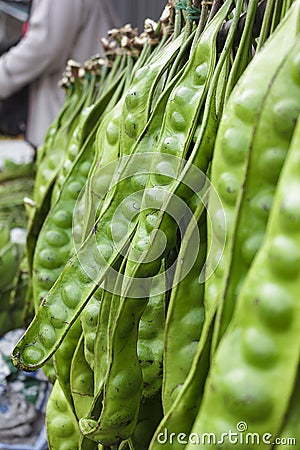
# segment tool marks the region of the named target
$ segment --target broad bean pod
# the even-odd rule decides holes
[[[160,80],[171,65],[179,50],[182,43],[183,35],[181,35],[161,48],[159,53],[149,57],[145,64],[136,71],[131,81],[130,86],[127,92],[122,113],[122,118],[120,142],[121,148],[125,148],[122,154],[128,154],[132,146],[141,133],[150,115],[154,92]]]
[[[142,399],[140,406],[138,419],[136,427],[133,434],[130,439],[131,443],[131,447],[135,450],[148,450],[149,445],[152,437],[159,423],[162,418],[163,414],[160,395],[155,396],[147,399]]]
[[[72,247],[72,216],[74,207],[78,196],[86,181],[94,155],[94,150],[93,143],[95,130],[86,142],[63,186],[58,200],[48,214],[39,234],[34,254],[33,265],[33,294],[35,307],[36,311],[41,302],[60,274],[70,255]]]
[[[218,30],[228,13],[231,4],[229,0],[204,30],[195,49],[183,70],[171,93],[165,109],[164,119],[158,142],[153,151],[151,170],[149,176],[145,178],[145,191],[142,202],[142,209],[139,217],[138,226],[131,244],[132,254],[129,254],[128,271],[136,277],[145,277],[155,275],[160,267],[160,259],[175,245],[177,227],[176,220],[167,213],[162,213],[164,203],[178,184],[178,178],[182,162],[182,158],[186,157],[201,109],[205,101],[208,88],[216,63],[216,41]],[[149,254],[156,255],[158,247],[160,247],[158,228],[165,233],[166,241],[164,252],[158,258]],[[147,257],[153,261],[145,264],[141,261]],[[162,155],[167,154],[172,156],[162,161]]]
[[[75,84],[75,91],[71,98],[73,100],[71,101],[68,109],[69,113],[68,117],[63,119],[61,126],[56,131],[54,135],[53,145],[48,150],[38,167],[35,182],[33,199],[38,207],[42,204],[46,196],[51,188],[63,160],[62,156],[65,152],[71,136],[79,120],[80,114],[85,102],[85,98],[80,80]]]
[[[95,136],[105,110],[108,114],[112,105],[110,99],[112,92],[110,91],[103,95],[89,112],[85,119],[89,122],[89,126],[85,121],[83,124],[84,132],[82,138],[87,137],[61,189],[56,203],[52,208],[45,221],[39,234],[35,249],[33,265],[33,290],[35,309],[38,307],[42,299],[53,284],[62,270],[72,251],[72,216],[79,194],[85,184],[90,172],[91,166],[95,157]],[[81,227],[79,231],[75,228],[73,233],[81,234]],[[119,84],[122,88],[122,75],[121,80],[118,78]],[[113,152],[109,157],[116,158]]]
[[[104,404],[107,402],[106,408],[104,408],[97,423],[94,419],[85,419],[80,421],[81,430],[88,436],[103,443],[117,443],[118,436],[123,436],[123,440],[132,429],[132,425],[135,423],[137,416],[137,409],[139,402],[138,394],[139,395],[138,389],[134,396],[132,395],[130,400],[130,404],[126,404],[126,411],[128,410],[128,421],[125,426],[120,418],[116,418],[114,423],[111,422],[111,408],[117,408],[112,406],[112,397],[121,404],[121,409],[125,407],[122,403],[122,396],[115,396],[113,388],[110,388],[109,380],[106,389],[106,397],[104,397]],[[141,306],[145,302],[140,299],[139,303],[133,299],[127,299],[127,303],[124,302],[124,311],[132,309],[132,315],[137,317],[137,322],[139,319]],[[229,7],[229,2],[228,2],[222,11],[223,15],[220,14],[215,21],[219,20],[221,23],[227,15]],[[211,33],[207,33],[209,37],[208,40],[213,38],[216,34],[215,28],[211,28]],[[128,347],[130,351],[133,347],[131,340],[131,334],[129,334],[127,343],[129,342]],[[183,75],[176,86],[182,86],[180,82],[186,81],[185,72],[183,72]],[[169,122],[166,120],[163,125],[163,128],[160,137],[165,137],[164,131],[168,127],[164,124]],[[131,367],[131,371],[133,371],[133,367],[136,368],[136,361],[132,360]],[[197,54],[200,59],[203,57],[199,49],[197,48],[198,52]],[[196,107],[193,105],[197,112],[199,108],[198,104],[196,101]],[[129,273],[126,265],[125,274],[127,270],[127,276],[130,272],[130,264],[129,266]],[[108,374],[108,378],[113,377],[112,373],[114,370]],[[135,370],[135,372],[138,382],[138,370]],[[116,362],[112,367],[114,368],[118,366]],[[106,425],[106,421],[112,425],[110,426]],[[126,349],[124,343],[122,349]],[[119,355],[118,351],[113,353]],[[196,57],[196,62],[199,63],[198,59]],[[203,100],[201,94],[199,98]],[[115,427],[115,437],[113,434]],[[169,102],[167,102],[167,107],[168,109]],[[109,399],[108,391],[111,396]],[[184,144],[182,148],[186,148]],[[205,43],[205,38],[202,39]],[[195,63],[193,59],[193,66]],[[170,108],[172,109],[172,103]],[[116,333],[116,327],[114,331]],[[207,47],[203,44],[205,48]],[[174,90],[176,93],[176,88]]]
[[[47,439],[49,447],[49,450],[78,450],[78,445],[80,434],[77,421],[71,408],[63,393],[58,381],[56,381],[54,385],[47,404],[46,411],[46,421]]]
[[[291,48],[291,38],[297,34],[298,22],[298,13],[290,15],[269,41],[261,52],[256,55],[241,78],[226,105],[217,135],[212,166],[211,184],[218,186],[218,192],[223,203],[223,210],[218,209],[213,203],[214,197],[208,205],[212,212],[210,221],[208,225],[208,246],[214,237],[218,242],[209,256],[207,266],[215,266],[216,260],[218,264],[217,269],[206,283],[205,300],[205,307],[208,314],[214,315],[223,285],[226,279],[225,273],[228,261],[232,252],[231,246],[235,213],[239,206],[239,196],[244,183],[249,152],[251,148],[253,133],[255,132],[254,121],[262,109],[273,77],[281,63],[282,59],[288,54]],[[226,233],[225,251],[222,253],[224,242],[224,233]],[[231,174],[228,180],[227,173]],[[286,28],[282,27],[286,22]],[[222,155],[226,155],[226,160]]]
[[[143,385],[142,397],[147,398],[155,396],[160,392],[162,383],[163,352],[164,344],[165,317],[166,313],[166,295],[164,283],[164,277],[161,277],[157,286],[154,286],[151,290],[148,303],[141,317],[139,325],[137,343],[137,352],[139,363],[142,369]],[[163,260],[160,273],[164,272],[166,262]]]
[[[269,64],[270,77],[267,83],[261,85],[262,92],[250,86],[255,79],[254,73],[261,73],[260,66],[264,68],[267,58],[274,58],[274,53],[279,53],[276,43],[291,24],[288,20],[285,26],[283,21],[282,27],[265,46],[264,54],[256,55],[233,94],[228,104],[228,114],[224,116],[223,127],[217,137],[216,151],[212,171],[212,180],[223,203],[227,225],[227,242],[219,265],[207,285],[207,300],[210,301],[211,294],[218,295],[219,308],[212,352],[217,345],[219,332],[221,336],[230,320],[236,296],[242,284],[243,279],[262,240],[276,184],[289,144],[299,109],[299,87],[292,74],[292,60],[288,62],[292,39],[289,44],[289,52],[285,46],[278,65],[279,56]],[[240,160],[234,164],[229,155],[231,145],[227,143],[226,136],[229,130],[240,135],[239,153],[241,153]],[[246,102],[241,106],[240,94],[243,90],[244,96],[248,95],[250,104],[253,109],[251,119],[245,112]],[[211,233],[218,238],[218,220],[213,218]],[[285,94],[286,77],[290,77],[291,93]],[[237,116],[233,126],[228,126],[231,114]],[[292,15],[288,15],[298,29],[297,21]],[[240,119],[244,124],[245,134],[241,132]],[[274,133],[274,123],[282,123],[281,128],[277,126]],[[297,34],[292,26],[289,32]],[[263,83],[267,82],[267,75],[265,74]],[[220,250],[216,247],[215,258]],[[274,164],[270,173],[269,164]],[[251,219],[249,224],[249,214],[251,214]],[[272,67],[274,71],[271,77]]]
[[[172,430],[175,434],[184,433],[189,434],[201,402],[205,382],[209,367],[209,357],[212,333],[214,322],[214,316],[212,313],[207,319],[206,315],[201,333],[199,343],[190,370],[186,379],[173,404],[164,417],[155,433],[151,442],[150,448],[154,450],[165,447],[165,444],[159,443],[158,437],[165,432],[165,429]],[[217,96],[224,96],[226,85],[226,71],[223,70],[224,65],[227,66],[229,53],[232,45],[235,30],[239,17],[239,13],[243,3],[239,1],[236,11],[231,29],[228,35],[226,43],[219,60],[212,79],[206,101],[201,128],[194,147],[189,158],[195,165],[205,171],[210,161],[214,140],[213,134],[217,128],[216,113],[217,104],[222,105],[222,100],[218,100]],[[181,444],[174,439],[170,448],[181,448]],[[193,206],[195,195],[188,202],[193,211],[196,208]],[[212,189],[210,189],[210,198],[214,193],[214,197],[219,205],[218,198]],[[187,178],[190,178],[193,174],[188,166]],[[207,269],[205,265],[204,278],[208,276]],[[199,202],[199,198],[196,194],[196,206]],[[211,212],[208,209],[208,219]],[[201,274],[200,279],[204,279]]]
[[[103,407],[99,419],[97,420],[90,418],[82,418],[79,422],[81,432],[87,437],[108,446],[116,445],[131,436],[134,431],[138,417],[138,409],[135,404],[140,400],[143,384],[142,374],[136,351],[137,332],[140,318],[145,309],[148,299],[131,299],[127,297],[121,299],[119,310],[117,315],[112,338],[112,348],[111,355],[105,387],[105,393],[103,399]],[[126,361],[126,365],[124,368],[124,361]]]
[[[118,183],[111,196],[107,195],[99,218],[87,238],[66,265],[39,308],[35,317],[27,330],[23,340],[18,343],[12,354],[12,360],[16,366],[25,370],[36,370],[37,366],[41,367],[54,353],[64,338],[69,328],[76,319],[88,301],[98,288],[113,265],[120,258],[120,252],[130,238],[134,230],[137,219],[134,215],[138,214],[140,200],[136,193],[137,187],[126,174],[136,170],[136,161],[129,158],[122,166],[124,179]],[[172,83],[164,92],[156,106],[147,126],[132,151],[139,155],[140,169],[142,173],[147,173],[148,161],[143,161],[142,154],[155,144],[161,125],[165,105],[172,87]],[[120,224],[115,231],[115,239],[118,243],[118,248],[114,248],[111,236],[111,224],[115,211],[124,198],[124,192],[128,193],[129,197],[122,205],[123,216]],[[47,324],[52,327],[47,327],[47,337],[40,342],[39,335],[40,323]],[[95,249],[94,237],[100,243]],[[124,225],[128,231],[124,234]],[[120,237],[116,238],[116,232]],[[118,133],[118,129],[113,132]]]
[[[97,324],[95,332],[94,353],[95,357],[94,362],[94,392],[93,401],[90,406],[84,417],[93,417],[97,418],[101,415],[104,387],[105,381],[108,375],[108,371],[110,363],[112,348],[112,335],[120,301],[120,297],[116,294],[112,295],[109,291],[106,290],[106,282],[104,283],[103,289],[98,289],[95,294],[99,295],[100,307]],[[85,440],[89,440],[83,433],[82,444],[84,445]],[[120,269],[122,273],[124,262]]]
[[[89,301],[83,310],[80,316],[80,320],[82,328],[84,339],[84,352],[85,358],[92,370],[94,370],[95,352],[95,342],[98,320],[101,310],[102,293],[99,289],[95,294]]]
[[[248,158],[243,189],[239,196],[239,205],[234,222],[231,242],[232,250],[231,257],[227,259],[226,271],[229,276],[221,294],[218,312],[218,318],[213,347],[217,346],[229,323],[234,309],[234,305],[245,276],[263,240],[269,214],[280,173],[286,157],[297,118],[300,112],[300,84],[294,73],[295,61],[299,53],[300,46],[299,38],[294,42],[294,46],[282,61],[270,84],[264,103],[254,122],[255,129],[252,134],[251,147]],[[228,184],[234,180],[234,174],[230,181],[231,174],[228,170],[226,174]],[[221,182],[220,194],[225,204],[223,187]],[[232,202],[236,201],[233,192],[232,194]],[[286,91],[286,82],[290,86]],[[252,216],[249,224],[249,212]],[[226,154],[222,156],[226,160]]]
[[[92,133],[95,126],[101,123],[102,114],[107,114],[117,102],[119,95],[119,86],[122,86],[125,69],[112,80],[112,81],[110,86],[94,103],[85,107],[81,112],[79,121],[73,133],[67,148],[65,157],[60,171],[55,182],[52,193],[51,204],[55,204],[57,200],[62,187],[78,155],[83,148],[85,142],[88,138],[89,134]]]
[[[47,143],[44,156],[36,159],[38,161],[33,196],[33,201],[34,207],[31,212],[27,229],[26,250],[30,274],[32,272],[33,256],[38,236],[42,225],[49,211],[50,207],[52,188],[61,163],[68,143],[69,138],[72,132],[70,121],[74,127],[78,119],[74,120],[83,105],[83,99],[80,98],[81,90],[78,86],[71,95],[69,101],[66,101],[68,107],[61,114],[57,120],[50,127],[46,141]]]
[[[299,119],[292,141],[278,184],[267,227],[265,238],[249,270],[239,295],[232,320],[216,351],[206,384],[202,403],[191,433],[201,436],[206,432],[214,433],[219,440],[222,433],[234,430],[241,419],[247,423],[247,431],[262,436],[266,431],[275,436],[280,432],[280,428],[288,408],[299,366],[300,344],[298,337],[300,321],[299,289],[300,285],[300,245],[298,195],[300,187],[299,169],[300,165],[300,121]],[[246,449],[248,443],[239,441],[239,448]],[[269,448],[268,444],[260,441],[260,449]],[[226,449],[231,448],[231,444],[226,442],[221,446]],[[205,449],[211,447],[205,443],[201,443],[201,448]],[[192,449],[193,445],[189,443],[185,448]]]
[[[62,344],[52,359],[55,371],[56,378],[58,379],[60,386],[64,393],[66,399],[69,403],[73,410],[73,402],[71,394],[70,381],[70,375],[71,365],[74,353],[77,347],[78,341],[81,335],[82,331],[79,319],[77,320],[68,331],[68,332]],[[47,326],[45,326],[45,330],[47,333]]]
[[[300,383],[299,370],[295,382],[293,393],[292,393],[287,413],[282,425],[280,433],[277,434],[280,440],[273,448],[276,450],[282,450],[287,447],[288,444],[293,445],[300,441],[300,425],[299,421],[300,407]]]
[[[178,256],[171,295],[167,311],[164,344],[163,373],[162,400],[165,414],[171,408],[190,370],[193,359],[197,349],[204,320],[204,283],[200,284],[199,280],[200,274],[204,267],[206,252],[206,222],[202,204],[199,204],[194,214],[198,227],[193,220],[189,224],[182,240]],[[194,246],[196,241],[195,234],[199,232],[200,236],[200,243],[197,257],[193,264],[189,261],[189,255],[193,253],[190,246]]]

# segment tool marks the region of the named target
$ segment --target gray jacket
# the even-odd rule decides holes
[[[33,0],[28,31],[23,39],[0,58],[0,99],[8,97],[30,82],[27,140],[36,146],[40,145],[43,141],[46,131],[58,113],[64,101],[64,91],[56,85],[65,68],[67,60],[71,58],[83,63],[89,56],[102,52],[100,38],[106,35],[107,31],[114,26],[116,22],[109,0]]]

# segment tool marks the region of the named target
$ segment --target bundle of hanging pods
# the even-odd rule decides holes
[[[26,299],[28,327],[10,355],[13,363],[19,370],[34,371],[42,367],[53,384],[46,415],[49,450],[157,450],[297,448],[300,444],[300,388],[298,371],[300,348],[300,34],[300,1],[217,0],[211,1],[169,1],[159,21],[147,20],[141,35],[129,25],[110,31],[104,41],[106,58],[92,57],[83,67],[70,60],[62,81],[67,96],[63,109],[49,130],[44,143],[38,150],[33,198],[28,203],[28,226],[26,252],[30,283]]]

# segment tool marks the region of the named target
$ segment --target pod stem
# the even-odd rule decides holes
[[[180,2],[180,0],[176,0],[175,6],[175,11],[174,28],[174,39],[176,39],[180,34],[182,27],[182,13],[180,8],[176,6],[178,6]]]
[[[205,12],[206,8],[203,7],[201,10],[200,20],[199,21],[194,38],[191,48],[191,53],[194,51],[197,45],[197,43],[205,27],[206,22],[205,17]]]
[[[225,95],[226,102],[233,88],[236,84],[239,78],[248,64],[249,63],[250,53],[252,42],[252,33],[254,25],[257,10],[258,0],[252,0],[246,14],[245,24],[244,22],[243,30],[233,64],[227,83]]]
[[[258,40],[257,51],[259,51],[267,39],[270,32],[273,13],[276,2],[276,0],[269,0],[268,2],[267,0],[266,8],[259,38]]]

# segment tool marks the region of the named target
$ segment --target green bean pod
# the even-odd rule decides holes
[[[155,396],[147,399],[142,399],[140,406],[138,419],[136,427],[133,434],[130,439],[131,448],[130,446],[129,449],[138,450],[148,450],[151,439],[163,415],[161,400],[160,395]]]
[[[66,111],[61,116],[57,123],[56,122],[49,128],[49,141],[47,138],[47,143],[45,155],[41,157],[37,167],[34,186],[33,199],[34,208],[30,214],[30,219],[27,228],[26,250],[30,274],[32,273],[33,256],[38,236],[42,225],[48,213],[50,208],[52,188],[57,174],[63,159],[72,129],[75,126],[78,119],[78,113],[82,107],[84,98],[81,101],[81,90],[79,86],[71,96]]]
[[[70,377],[71,365],[74,353],[77,347],[78,341],[81,335],[82,331],[78,318],[77,320],[68,331],[68,332],[62,344],[58,350],[55,354],[53,358],[53,363],[55,371],[56,378],[58,379],[60,386],[64,393],[66,399],[69,403],[73,410],[74,409],[70,385]],[[47,326],[46,329],[47,332]]]
[[[110,165],[114,167],[120,154],[120,126],[122,111],[124,100],[124,94],[120,99],[112,110],[104,119],[97,132],[96,138],[95,163],[92,168],[86,187],[85,191],[81,200],[82,206],[77,217],[76,223],[80,224],[83,223],[81,234],[78,233],[77,243],[79,243],[87,237],[95,223],[99,214],[103,200],[107,194],[112,176],[111,170],[109,170]],[[104,170],[107,165],[108,169]]]
[[[55,183],[52,194],[52,204],[54,204],[57,198],[67,176],[71,169],[76,158],[83,146],[85,141],[95,126],[100,124],[104,113],[107,114],[117,102],[120,96],[124,80],[125,70],[124,68],[115,78],[111,80],[111,83],[101,96],[92,104],[84,108],[81,113],[79,123],[74,131],[67,149],[63,165]]]
[[[102,293],[102,297],[100,307],[100,311],[97,324],[94,348],[95,359],[94,364],[94,396],[96,401],[97,396],[102,395],[102,391],[109,362],[110,342],[111,340],[112,324],[114,320],[118,306],[119,298],[114,298],[110,292],[103,290]]]
[[[75,104],[78,99],[78,93],[71,84],[66,90],[66,95],[64,103],[61,109],[56,117],[50,125],[48,129],[43,143],[37,148],[36,157],[37,166],[39,166],[53,144],[53,140],[58,129],[67,118],[71,111],[73,106],[73,101]],[[75,95],[77,97],[75,102],[73,95]]]
[[[78,157],[65,183],[58,200],[49,213],[39,234],[34,254],[33,267],[33,292],[35,308],[36,310],[46,294],[52,286],[61,272],[71,253],[72,223],[72,216],[74,207],[78,196],[86,181],[94,155],[93,140],[94,135],[90,135],[88,140]]]
[[[90,109],[86,118],[82,125],[82,140],[87,137],[68,175],[62,188],[56,203],[51,210],[46,219],[40,232],[35,251],[33,265],[33,288],[35,307],[37,308],[41,300],[54,283],[68,259],[70,255],[72,246],[71,240],[72,232],[81,235],[81,227],[77,228],[72,226],[72,215],[78,196],[84,185],[89,174],[95,155],[94,143],[95,134],[104,111],[107,111],[112,92],[110,91],[102,96],[93,108]],[[121,75],[121,81],[118,77],[119,85],[122,86],[122,73]],[[114,153],[109,157],[114,158]]]
[[[209,361],[210,347],[213,328],[213,320],[209,321],[205,321],[198,346],[196,355],[195,355],[189,372],[182,388],[178,393],[171,407],[165,414],[152,437],[149,450],[161,450],[165,449],[170,450],[174,449],[178,450],[182,449],[182,444],[180,441],[183,436],[188,436],[191,431],[195,418],[199,410],[203,395],[204,386],[207,376],[209,368]],[[169,432],[173,433],[170,442],[169,438]],[[177,438],[179,435],[179,441]]]
[[[150,115],[150,106],[155,88],[164,71],[168,68],[174,58],[182,40],[182,35],[172,42],[161,52],[149,57],[145,64],[140,67],[139,59],[134,67],[134,71],[128,87],[125,91],[125,96],[122,100],[122,111],[119,112],[118,120],[115,119],[111,124],[105,124],[107,143],[99,137],[100,146],[106,147],[118,137],[120,142],[119,154],[121,157],[129,155],[135,142],[142,134]],[[95,167],[94,175],[92,172],[89,190],[91,194],[88,197],[86,208],[88,220],[86,229],[90,230],[95,221],[94,213],[95,209],[95,205],[107,192],[110,180],[109,169],[105,173],[99,172],[98,163]],[[161,112],[168,95],[168,89],[160,102],[159,109]],[[159,116],[154,124],[150,125],[150,130],[146,131],[146,140],[155,126],[159,123]],[[139,151],[139,146],[135,145],[132,152]],[[155,134],[153,139],[151,135],[149,145],[155,141]],[[103,159],[102,165],[111,162]],[[114,190],[111,190],[109,200],[114,194]],[[147,71],[147,78],[143,77]],[[139,182],[136,187],[140,189]],[[119,126],[120,116],[122,119]],[[102,152],[104,156],[105,159],[105,152]]]
[[[78,444],[80,437],[80,432],[76,418],[57,380],[54,385],[47,404],[46,411],[46,422],[47,438],[49,450],[78,450]]]
[[[80,114],[85,101],[84,95],[82,95],[83,91],[81,86],[78,86],[73,96],[69,106],[69,115],[67,119],[63,121],[63,122],[54,135],[53,145],[48,149],[47,153],[41,161],[37,170],[34,189],[34,194],[33,199],[39,207],[43,202],[46,195],[51,188],[63,160],[62,155],[64,155],[71,135],[79,120]]]
[[[156,274],[160,266],[160,260],[175,244],[177,224],[185,210],[185,206],[182,201],[180,207],[176,204],[173,217],[168,213],[162,213],[164,203],[171,195],[173,190],[178,184],[178,177],[183,164],[182,158],[186,157],[201,109],[205,101],[210,80],[213,74],[217,58],[216,45],[217,32],[227,15],[231,6],[232,1],[228,0],[203,32],[195,49],[171,92],[169,100],[166,105],[164,119],[158,142],[153,151],[151,168],[149,176],[145,177],[145,192],[143,196],[142,207],[136,232],[131,244],[131,252],[127,266],[130,273],[134,273],[134,277],[148,277]],[[162,234],[157,231],[163,231],[166,237],[166,243],[163,254],[157,257],[157,252],[161,246],[159,240]],[[148,264],[141,261],[147,254],[147,260],[152,259]]]
[[[253,261],[240,292],[232,320],[216,351],[206,384],[203,400],[192,430],[194,436],[209,432],[214,433],[219,444],[222,440],[225,449],[231,448],[231,444],[223,433],[233,430],[241,431],[238,426],[241,418],[246,425],[247,433],[255,433],[262,437],[266,431],[274,436],[278,435],[288,408],[299,366],[300,342],[298,338],[300,322],[300,305],[298,299],[300,284],[300,263],[299,203],[300,181],[299,173],[300,161],[300,119],[298,123],[278,184],[268,223],[264,241]],[[243,434],[238,432],[239,448],[246,449],[248,445]],[[259,448],[268,448],[269,444],[260,439]],[[186,448],[190,450],[194,445],[190,442]],[[202,444],[203,449],[209,448],[208,443]]]
[[[199,283],[200,274],[204,267],[206,252],[206,222],[203,210],[203,205],[199,204],[194,214],[195,220],[190,222],[184,235],[179,251],[171,294],[167,312],[165,333],[162,398],[163,406],[165,414],[171,408],[190,370],[194,355],[196,353],[204,321],[204,284]],[[189,259],[192,252],[190,246],[194,246],[196,241],[195,233],[200,233],[200,243],[197,256],[193,264]]]
[[[24,335],[12,353],[12,362],[18,367],[30,371],[42,366],[55,352],[64,338],[69,328],[76,319],[88,301],[108,274],[111,273],[111,268],[120,258],[120,253],[132,235],[136,225],[141,197],[137,192],[136,180],[131,180],[131,174],[136,172],[137,166],[142,174],[147,173],[149,166],[149,159],[143,157],[143,153],[147,152],[155,144],[160,131],[164,108],[174,84],[170,84],[164,92],[156,106],[147,126],[132,151],[138,156],[133,160],[129,158],[121,162],[121,174],[122,178],[113,189],[113,195],[106,195],[104,204],[97,222],[84,242],[67,263],[59,277],[43,300],[35,317]],[[112,239],[112,223],[117,207],[121,215],[120,222],[114,230],[114,243]],[[39,339],[40,323],[48,323],[47,332]],[[127,192],[128,196],[124,201],[124,192]]]
[[[287,413],[283,423],[281,431],[277,434],[277,439],[279,439],[273,448],[276,450],[282,450],[288,446],[286,445],[295,445],[300,439],[300,426],[299,422],[300,408],[300,383],[299,370],[298,373],[293,392],[291,398]]]
[[[161,370],[162,348],[162,341],[159,336],[162,332],[160,324],[163,320],[162,316],[164,311],[164,294],[164,286],[153,284],[150,299],[140,299],[139,304],[133,307],[132,300],[114,295],[111,300],[109,315],[108,327],[105,327],[106,337],[100,341],[101,335],[97,337],[97,361],[98,359],[98,350],[103,355],[99,362],[103,364],[99,371],[104,374],[105,369],[105,380],[100,380],[99,374],[95,374],[97,390],[93,411],[88,417],[80,420],[81,431],[89,438],[106,445],[117,445],[120,441],[129,438],[134,430],[137,422],[138,412],[136,405],[139,405],[143,390],[145,396],[153,396],[159,392],[160,384],[159,370]],[[103,388],[103,401],[99,413],[99,419],[95,421],[95,409],[102,395]],[[124,271],[125,259],[120,269],[120,274]],[[148,361],[145,360],[146,356],[145,351],[146,347],[149,352],[147,355]],[[152,333],[144,329],[151,326]],[[147,314],[145,309],[151,301]],[[143,322],[141,325],[141,316],[145,314]],[[153,323],[154,319],[159,319],[158,323]],[[140,336],[140,347],[137,341]],[[109,356],[108,361],[106,357],[107,351]],[[140,312],[135,312],[137,307]],[[105,293],[103,299],[107,298]],[[100,326],[98,331],[102,331]]]
[[[130,149],[141,133],[150,115],[153,95],[156,87],[159,82],[172,63],[177,54],[182,43],[183,36],[181,35],[163,47],[154,56],[150,56],[143,66],[136,71],[132,79],[126,95],[122,113],[122,119],[120,143],[121,147],[127,150],[122,154],[129,154]]]
[[[84,355],[87,362],[93,371],[94,370],[95,352],[95,342],[98,319],[100,313],[101,307],[102,292],[98,290],[95,294],[89,301],[81,313],[80,318],[84,339]]]
[[[166,313],[166,296],[165,287],[163,284],[164,279],[161,277],[159,284],[153,287],[150,294],[148,303],[141,317],[139,324],[137,346],[137,352],[139,363],[142,369],[143,385],[142,398],[148,398],[153,397],[159,393],[161,389],[162,381],[163,354],[164,342],[165,317]],[[162,262],[161,273],[165,270],[165,261]]]
[[[167,442],[166,430],[172,430],[173,436],[169,444],[170,448],[182,448],[182,444],[174,436],[190,433],[194,421],[200,406],[209,366],[209,357],[214,320],[214,316],[212,313],[204,322],[196,352],[189,372],[170,409],[166,413],[154,435],[149,448],[155,450],[166,447]],[[222,105],[222,97],[225,91],[227,70],[222,69],[228,65],[228,61],[235,31],[239,18],[242,2],[238,2],[236,12],[224,49],[221,54],[211,81],[203,113],[203,117],[196,142],[189,159],[195,166],[187,166],[187,170],[183,177],[191,181],[191,185],[195,185],[195,179],[200,176],[198,170],[195,171],[195,167],[207,171],[210,159],[214,142],[214,133],[218,125],[216,118],[217,105]],[[186,200],[193,211],[198,208],[199,200],[207,207],[205,196],[197,194]],[[207,275],[206,267],[202,270],[199,279],[203,281]],[[210,197],[213,195],[219,205],[216,193],[210,186]],[[179,185],[180,194],[186,199],[186,192],[181,192],[181,185]],[[196,208],[192,205],[196,197]],[[203,185],[207,194],[207,186]]]
[[[111,446],[117,444],[131,436],[134,431],[138,417],[138,409],[135,404],[139,404],[143,386],[143,381],[141,369],[138,359],[136,350],[138,327],[140,318],[145,309],[148,299],[131,299],[127,297],[121,300],[121,301],[113,332],[111,358],[106,381],[101,414],[98,420],[90,418],[82,418],[79,422],[81,432],[87,437],[104,445]],[[123,365],[126,360],[126,366]]]
[[[112,334],[115,320],[117,313],[120,300],[119,296],[113,295],[109,292],[105,290],[101,290],[102,294],[102,298],[100,308],[100,312],[96,331],[94,353],[95,353],[94,372],[94,391],[93,400],[90,405],[89,409],[84,416],[83,414],[81,417],[99,417],[101,413],[103,400],[104,386],[108,371],[110,358]],[[82,433],[81,445],[80,449],[84,450],[86,446],[91,442],[96,443],[83,434]]]
[[[84,345],[83,334],[79,340],[74,354],[72,359],[70,371],[70,388],[76,416],[78,420],[87,414],[93,401],[94,381],[94,375],[92,370],[86,360],[84,353]]]
[[[214,315],[216,306],[219,300],[222,287],[226,280],[225,272],[232,251],[231,246],[235,211],[237,211],[247,168],[248,156],[252,146],[252,142],[256,129],[254,123],[264,106],[266,96],[273,78],[281,64],[293,45],[293,41],[298,29],[298,11],[299,7],[295,2],[295,8],[279,28],[260,53],[256,55],[239,81],[225,108],[218,132],[215,146],[211,179],[217,190],[223,205],[222,210],[214,204],[214,198],[212,198],[208,205],[211,215],[208,225],[208,245],[215,239],[216,241],[207,261],[207,268],[218,266],[206,283],[205,300],[205,307],[208,314]],[[227,235],[223,254],[224,240],[224,233]]]
[[[268,92],[265,98],[264,104],[253,125],[255,129],[252,134],[251,147],[248,157],[245,179],[242,191],[239,196],[239,204],[234,222],[231,243],[232,250],[231,257],[227,259],[226,270],[227,281],[221,294],[213,348],[215,347],[221,338],[230,322],[235,302],[251,263],[263,240],[266,227],[278,179],[287,154],[297,118],[300,112],[300,83],[295,74],[294,69],[300,49],[300,41],[299,36],[289,53],[285,57],[269,85]],[[221,180],[218,187],[223,201],[229,203],[236,202],[238,194],[231,193],[232,200],[225,197]],[[231,174],[228,170],[222,179],[227,178],[228,183],[232,183],[234,175],[231,179]],[[252,216],[249,224],[249,212]],[[286,83],[290,85],[286,91]],[[223,154],[223,161],[227,156]],[[228,158],[227,165],[231,164]]]

